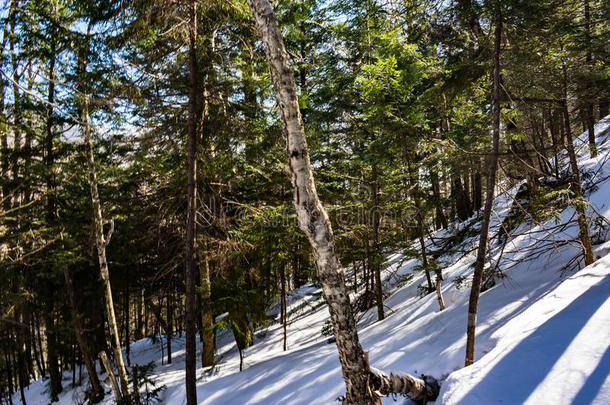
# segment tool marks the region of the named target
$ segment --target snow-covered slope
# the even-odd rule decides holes
[[[390,294],[385,301],[388,317],[383,322],[375,322],[375,309],[363,314],[358,324],[362,343],[376,369],[430,374],[442,381],[442,391],[437,403],[448,404],[605,404],[610,403],[610,255],[610,242],[595,247],[600,260],[587,268],[577,271],[580,251],[573,208],[566,208],[556,217],[542,224],[527,218],[508,231],[508,237],[502,240],[497,235],[514,204],[519,185],[500,194],[495,200],[492,227],[492,263],[502,270],[504,277],[482,294],[478,318],[476,364],[463,369],[468,293],[478,226],[474,218],[448,231],[437,232],[428,242],[429,249],[443,251],[437,261],[443,268],[445,283],[443,288],[447,309],[439,313],[434,293],[421,297],[418,288],[425,280],[416,260],[392,254],[384,272],[384,282]],[[239,358],[229,332],[219,335],[219,364],[212,370],[199,370],[198,397],[202,404],[243,405],[332,404],[344,389],[335,345],[320,333],[329,315],[317,287],[305,286],[292,293],[289,311],[288,352],[282,352],[282,330],[278,323],[257,332],[254,346],[245,352],[245,370],[239,373]],[[579,164],[589,185],[590,214],[603,229],[610,216],[610,116],[597,124],[599,157],[589,159],[584,134],[574,143],[579,147]],[[161,344],[145,340],[133,343],[131,363],[156,362],[155,376],[158,383],[167,387],[162,396],[165,404],[181,404],[185,401],[183,383],[184,352],[182,340],[174,338],[174,362],[170,365],[161,365]],[[46,403],[45,382],[39,381],[31,385],[26,394],[29,403]],[[61,404],[76,403],[83,395],[79,387],[61,394]],[[461,230],[464,234],[463,240],[446,251],[442,241]],[[606,241],[608,235],[593,227]],[[109,394],[104,402],[113,403]],[[383,404],[395,403],[390,397]]]
[[[491,404],[495,403],[516,404],[610,404],[610,256],[605,256],[592,265],[578,272],[548,292],[536,302],[496,331],[497,342],[495,347],[472,366],[453,372],[443,385],[439,402],[443,404]]]

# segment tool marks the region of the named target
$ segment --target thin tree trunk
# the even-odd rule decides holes
[[[501,106],[500,102],[501,86],[501,68],[500,61],[502,30],[502,16],[500,0],[496,0],[495,5],[494,18],[495,30],[494,34],[493,71],[492,137],[492,149],[488,161],[488,168],[487,187],[479,243],[474,269],[473,279],[470,294],[468,310],[466,351],[465,362],[466,367],[474,362],[476,322],[480,292],[486,255],[490,220],[494,195],[499,147]]]
[[[446,307],[442,293],[442,284],[443,278],[442,273],[442,269],[436,266],[435,270],[436,276],[435,283],[435,287],[437,298],[437,299],[439,306],[439,311],[443,311]]]
[[[8,131],[4,130],[0,132],[0,153],[1,157],[0,168],[0,177],[6,180],[8,173]],[[4,71],[4,52],[8,41],[9,31],[9,24],[4,25],[2,42],[0,46],[0,70]],[[7,122],[5,110],[5,97],[6,93],[5,88],[5,82],[2,78],[0,81],[0,116],[3,122]],[[7,194],[6,185],[2,185],[0,188],[0,203],[2,203],[6,194]]]
[[[139,340],[145,336],[145,315],[144,294],[144,290],[143,288],[137,293],[136,308],[136,323],[135,338]]]
[[[563,107],[564,127],[566,139],[566,147],[569,156],[571,171],[570,184],[570,188],[573,195],[574,207],[577,213],[579,228],[579,237],[583,254],[585,265],[593,264],[594,260],[594,256],[592,250],[592,244],[590,236],[584,203],[585,201],[582,192],[579,170],[573,143],[573,139],[567,101],[567,69],[564,63],[563,68],[563,84],[564,98]]]
[[[551,136],[553,156],[553,172],[555,177],[559,180],[559,168],[558,155],[561,148],[561,144],[559,130],[560,125],[557,123],[556,114],[551,110],[548,114],[548,126]]]
[[[87,370],[91,387],[90,399],[92,403],[100,402],[104,397],[104,391],[98,377],[92,352],[91,351],[91,346],[87,341],[79,309],[76,300],[75,292],[70,273],[68,268],[64,266],[63,270],[72,316],[75,333],[80,350],[82,359]]]
[[[50,394],[51,402],[58,401],[58,395],[62,392],[61,375],[59,369],[57,350],[57,343],[56,330],[53,317],[54,313],[53,308],[53,303],[49,303],[47,309],[43,312],[45,319],[46,345],[47,351],[48,367],[50,379]]]
[[[15,390],[15,386],[13,376],[13,364],[11,356],[11,351],[7,344],[4,350],[5,354],[5,362],[6,366],[8,383],[9,397],[12,397]],[[12,339],[10,331],[7,331],[7,341],[12,341]],[[11,402],[12,404],[12,399]]]
[[[440,188],[438,172],[430,170],[430,178],[432,190],[433,198],[433,202],[435,207],[436,219],[439,225],[445,230],[448,226],[448,221],[443,211]],[[439,228],[437,225],[437,229]]]
[[[31,323],[33,345],[33,349],[35,361],[39,372],[39,376],[46,376],[46,371],[45,360],[41,341],[40,324],[39,319],[36,314],[32,319]]]
[[[18,388],[19,386],[21,405],[27,405],[25,397],[25,389],[26,382],[23,376],[24,362],[21,350],[18,348],[16,356],[17,356],[17,361],[18,383]],[[19,334],[19,332],[16,333]]]
[[[18,187],[19,179],[19,159],[21,143],[21,129],[22,125],[21,112],[21,105],[19,87],[18,61],[15,49],[15,40],[18,36],[16,29],[17,10],[19,6],[19,0],[12,0],[9,13],[10,26],[9,47],[12,70],[13,106],[14,106],[13,115],[13,152],[11,162],[13,187],[10,189],[14,190]],[[12,197],[13,202],[12,206],[19,206],[19,194],[15,193]]]
[[[72,361],[71,365],[72,369],[72,382],[71,387],[74,388],[76,387],[76,345],[72,344],[71,343],[72,355]]]
[[[472,186],[473,191],[472,192],[472,199],[473,199],[472,203],[474,211],[479,211],[482,206],[482,186],[481,175],[479,169],[480,163],[477,162],[477,170],[473,173]]]
[[[55,67],[56,57],[55,42],[52,42],[49,61],[46,121],[45,152],[46,178],[47,192],[46,213],[48,226],[53,228],[57,223],[56,200],[56,188],[54,172],[54,165],[55,161],[53,144],[54,138],[54,111],[55,89]],[[47,316],[47,312],[45,312],[45,329],[47,340],[47,351],[48,365],[50,380],[50,395],[52,401],[58,401],[58,393],[62,392],[61,375],[59,371],[59,367],[57,353],[57,342],[55,334],[55,327],[53,317],[54,301],[53,292],[50,292],[48,306],[51,316]],[[51,272],[50,268],[46,271]]]
[[[124,328],[124,335],[125,349],[127,362],[127,366],[130,367],[131,365],[130,357],[131,353],[130,342],[130,295],[129,281],[130,279],[129,272],[129,268],[127,268],[125,276],[125,281],[124,304],[124,314],[123,318]]]
[[[32,144],[34,135],[33,130],[33,126],[31,110],[26,109],[24,116],[24,144],[22,153],[23,159],[23,174],[21,182],[23,191],[23,196],[21,200],[26,205],[32,200],[32,182],[30,178],[30,172],[32,160]],[[26,93],[31,93],[34,82],[33,72],[31,63],[27,68],[27,88]]]
[[[93,211],[95,239],[101,278],[104,286],[104,294],[110,334],[112,341],[122,392],[122,396],[127,397],[129,393],[127,374],[121,350],[121,345],[114,308],[108,265],[106,257],[106,247],[110,241],[112,230],[112,221],[110,230],[107,235],[104,235],[103,225],[104,225],[99,195],[92,136],[89,120],[89,98],[85,84],[81,82],[81,122],[85,145],[90,187],[91,199]],[[85,80],[84,76],[86,72],[89,42],[89,27],[84,48],[79,58],[80,73],[84,77],[80,80]]]
[[[112,366],[105,351],[99,353],[100,359],[110,381],[113,391],[115,395],[116,401],[118,404],[120,398],[122,398],[122,394],[115,377]]]
[[[26,405],[25,392],[24,388],[28,385],[29,379],[29,374],[26,366],[25,353],[25,343],[22,319],[20,312],[17,308],[15,314],[15,323],[16,327],[15,329],[17,346],[15,352],[16,352],[17,366],[17,380],[20,393],[20,397],[22,405]]]
[[[424,219],[419,192],[419,187],[418,180],[414,176],[410,161],[406,158],[407,162],[408,178],[412,196],[415,206],[417,219],[418,237],[420,245],[422,266],[424,270],[428,286],[428,292],[434,291],[430,273],[430,268],[428,260],[424,236],[425,236],[425,228]]]
[[[591,79],[587,79],[585,96],[586,102],[584,114],[585,121],[588,132],[588,138],[590,154],[592,158],[597,156],[597,151],[594,126],[594,104],[592,99],[591,101],[592,96],[593,84]],[[593,58],[591,46],[591,19],[590,0],[584,0],[585,37],[586,57],[586,62],[589,68],[591,68],[593,63]]]
[[[283,328],[283,350],[286,351],[287,349],[287,291],[286,270],[284,265],[282,265],[280,271],[281,293],[281,313],[280,317]]]
[[[468,170],[465,171],[467,172],[462,175],[462,180],[465,198],[468,205],[468,210],[470,215],[474,214],[473,213],[473,206],[471,192],[471,185],[470,183],[471,177]]]
[[[197,404],[196,379],[196,326],[197,300],[196,285],[197,281],[196,254],[196,225],[197,197],[197,163],[196,154],[198,141],[197,137],[198,119],[197,115],[198,81],[197,52],[196,44],[197,30],[197,0],[190,0],[188,7],[189,19],[189,77],[188,124],[187,167],[187,198],[188,202],[187,211],[186,238],[185,283],[185,331],[186,335],[185,352],[185,379],[186,401],[187,405],[193,405]]]
[[[307,237],[312,247],[318,274],[329,309],[346,388],[345,404],[356,405],[369,405],[378,402],[377,394],[370,387],[371,371],[359,340],[344,275],[335,252],[333,232],[328,216],[317,195],[300,112],[293,72],[288,61],[288,57],[272,6],[268,0],[247,0],[253,12],[259,32],[264,43],[276,96],[278,100],[286,137],[290,171],[294,188],[294,203],[300,227]],[[419,389],[409,394],[417,397],[421,390]]]
[[[166,299],[167,327],[166,331],[167,347],[167,364],[172,364],[172,356],[173,348],[172,350],[173,330],[173,320],[172,297],[172,291],[170,290],[168,294]]]
[[[381,277],[381,263],[382,259],[379,242],[380,213],[379,198],[379,183],[378,168],[376,163],[373,163],[372,168],[372,182],[371,187],[372,207],[371,218],[373,251],[372,266],[373,274],[375,282],[375,295],[378,321],[385,319],[383,297],[383,287]]]
[[[9,396],[13,397],[12,396],[16,389],[16,382],[14,376],[14,362],[12,356],[12,349],[7,344],[7,348],[5,350],[5,355],[7,367],[7,374],[9,382]],[[8,335],[8,340],[12,342],[13,338],[12,339],[12,334],[10,331],[6,334]]]
[[[214,336],[214,318],[212,309],[211,294],[211,288],[209,262],[206,242],[206,250],[202,261],[203,267],[200,278],[201,280],[201,318],[202,328],[201,335],[203,344],[201,356],[202,367],[214,366],[215,341]]]

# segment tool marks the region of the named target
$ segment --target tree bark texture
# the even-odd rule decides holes
[[[358,336],[343,273],[335,253],[333,235],[329,218],[318,197],[313,178],[297,96],[293,73],[288,62],[288,57],[272,6],[267,0],[248,0],[265,47],[275,91],[280,107],[280,111],[287,140],[287,149],[294,190],[294,203],[300,227],[306,235],[313,249],[318,275],[322,284],[324,296],[328,304],[347,391],[346,399],[347,403],[357,405],[374,403],[374,398],[368,387],[368,379],[369,371]]]
[[[344,275],[335,252],[333,232],[329,218],[318,197],[315,185],[305,137],[304,129],[298,101],[295,81],[283,40],[272,6],[268,0],[247,0],[253,12],[260,35],[264,44],[286,137],[287,150],[294,191],[294,203],[300,227],[311,244],[319,278],[321,282],[324,296],[328,304],[344,380],[346,385],[346,397],[344,403],[352,405],[368,405],[378,403],[378,395],[374,393],[370,386],[371,372],[366,357],[359,340]]]
[[[579,237],[585,264],[588,265],[594,263],[594,257],[592,249],[592,244],[589,232],[588,223],[585,209],[579,170],[573,143],[574,139],[572,133],[567,100],[567,89],[568,85],[567,70],[565,64],[563,67],[563,83],[564,99],[563,108],[564,128],[566,140],[566,148],[568,153],[571,169],[570,184],[570,188],[573,195],[574,207],[577,213],[577,219],[579,227]]]
[[[190,0],[188,7],[189,17],[189,82],[187,162],[187,216],[186,233],[185,266],[185,332],[186,336],[185,351],[185,379],[186,401],[187,405],[193,405],[197,404],[196,379],[196,331],[197,297],[196,286],[197,280],[196,241],[197,179],[197,163],[196,154],[198,141],[197,136],[197,104],[198,74],[196,41],[197,31],[197,0]]]

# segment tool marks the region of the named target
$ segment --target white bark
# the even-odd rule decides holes
[[[109,276],[109,270],[106,255],[106,247],[110,240],[114,226],[112,221],[108,234],[105,237],[103,227],[104,223],[98,189],[98,185],[91,129],[89,118],[89,96],[83,91],[81,95],[81,123],[85,144],[87,162],[89,174],[89,180],[94,222],[94,231],[98,258],[100,270],[100,276],[104,286],[104,292],[106,309],[111,337],[123,396],[128,396],[129,392],[127,374],[121,351],[121,346],[113,303],[112,291]],[[88,47],[89,33],[87,33],[85,48],[79,58],[79,64],[80,74],[83,75],[86,71]],[[81,83],[81,89],[84,90],[84,83]]]
[[[343,273],[334,250],[333,234],[329,218],[318,197],[314,182],[296,91],[296,87],[283,42],[271,4],[266,0],[249,0],[248,2],[255,16],[256,22],[266,48],[267,56],[284,126],[287,143],[287,149],[294,193],[294,205],[296,209],[300,228],[304,231],[313,249],[318,273],[329,308],[344,378],[346,385],[348,402],[354,404],[367,404],[374,403],[373,396],[368,389],[368,367],[358,337]]]
[[[256,21],[257,27],[264,43],[276,96],[278,100],[286,139],[289,164],[294,190],[294,203],[300,227],[307,237],[313,249],[318,274],[329,309],[346,388],[345,404],[366,405],[378,403],[378,397],[370,383],[372,376],[366,357],[360,344],[344,276],[335,251],[333,234],[330,220],[317,195],[305,137],[304,129],[297,96],[294,74],[289,64],[282,36],[277,23],[272,6],[268,0],[248,0]]]

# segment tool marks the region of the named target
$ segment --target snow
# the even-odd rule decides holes
[[[361,315],[358,324],[361,341],[373,364],[377,369],[432,375],[442,383],[438,404],[610,404],[610,262],[610,242],[599,244],[594,251],[600,259],[582,270],[574,210],[566,207],[557,217],[543,223],[528,218],[510,230],[505,244],[501,243],[498,234],[503,222],[510,215],[520,184],[501,193],[495,200],[491,228],[491,262],[503,271],[504,277],[481,295],[477,329],[475,364],[463,369],[469,284],[476,247],[478,225],[476,217],[437,233],[426,242],[429,250],[441,252],[437,262],[443,269],[446,310],[439,312],[435,294],[420,296],[418,287],[426,282],[418,260],[405,258],[400,253],[389,255],[384,273],[388,319],[377,323],[375,307]],[[289,299],[288,351],[282,351],[282,327],[277,323],[256,332],[255,345],[245,351],[244,371],[239,372],[239,356],[229,330],[218,333],[218,365],[212,370],[198,369],[198,396],[200,403],[214,405],[332,404],[344,391],[336,348],[321,331],[329,316],[318,286],[307,285],[291,292]],[[590,217],[610,219],[610,173],[607,162],[610,157],[610,116],[596,125],[599,157],[589,158],[585,132],[576,141],[579,165],[585,175]],[[157,384],[167,386],[161,397],[165,404],[184,404],[184,340],[177,335],[173,340],[173,363],[169,365],[161,362],[161,341],[141,340],[132,344],[131,363],[157,362],[154,374]],[[26,399],[29,404],[48,404],[47,381],[36,381],[27,388]],[[61,393],[60,405],[82,402],[82,386]],[[441,241],[461,229],[466,235],[461,242],[448,248]],[[106,379],[106,405],[114,402]],[[268,313],[277,318],[278,308],[274,306]],[[71,373],[66,372],[64,386],[68,386]],[[383,404],[396,403],[392,398],[384,398]],[[608,240],[607,232],[600,232],[602,239]],[[398,403],[409,404],[409,400],[399,398]]]
[[[610,404],[610,256],[606,256],[549,291],[535,303],[495,332],[497,339],[496,346],[472,366],[452,373],[445,382],[438,402],[444,404],[489,404],[493,403],[524,404]]]

